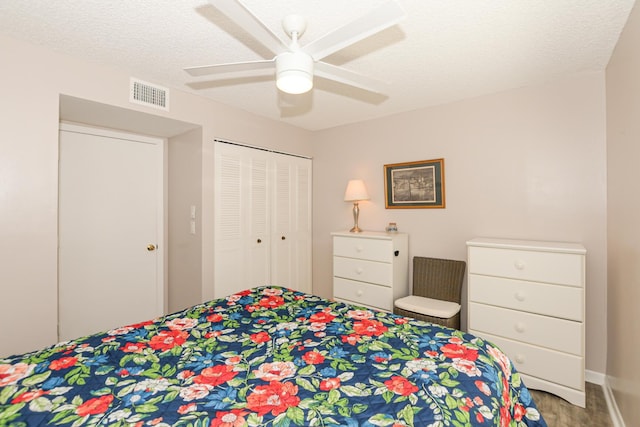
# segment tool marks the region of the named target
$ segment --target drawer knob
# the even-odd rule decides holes
[[[357,296],[360,297],[363,295],[363,291],[362,290],[358,290],[356,293]]]
[[[358,246],[355,248],[357,252],[361,252],[363,251],[363,247],[362,246]]]
[[[526,332],[525,331],[525,324],[521,322],[517,322],[515,325],[515,330],[520,333]]]
[[[517,291],[515,294],[515,299],[522,302],[523,301],[526,299],[526,296],[524,292],[522,291]]]
[[[525,361],[525,356],[521,354],[519,354],[515,356],[515,361],[520,364],[524,363]]]
[[[362,274],[363,273],[363,269],[362,267],[358,267],[356,270],[357,275],[358,274]]]
[[[517,260],[514,264],[515,268],[519,270],[523,270],[525,268],[525,264],[524,261],[520,260]]]

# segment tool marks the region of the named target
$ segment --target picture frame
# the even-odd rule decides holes
[[[385,201],[385,209],[432,208],[445,208],[445,190],[444,167],[444,158],[437,159],[391,164],[384,165]]]

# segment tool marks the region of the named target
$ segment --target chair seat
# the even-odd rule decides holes
[[[401,309],[425,315],[447,319],[453,317],[460,311],[461,305],[454,302],[440,300],[418,296],[412,295],[398,299],[395,301],[394,305]]]

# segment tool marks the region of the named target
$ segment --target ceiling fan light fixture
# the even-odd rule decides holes
[[[279,90],[291,94],[300,94],[308,92],[313,86],[313,58],[307,54],[299,52],[286,52],[279,55],[276,59],[276,84]]]

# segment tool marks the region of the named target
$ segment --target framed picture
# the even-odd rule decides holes
[[[444,159],[419,161],[384,165],[385,183],[385,205],[386,209],[419,208],[445,208]]]

